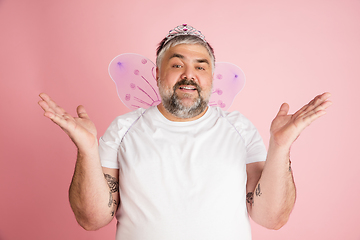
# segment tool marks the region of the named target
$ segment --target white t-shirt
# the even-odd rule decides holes
[[[139,109],[133,112],[117,117],[111,124],[105,134],[100,139],[100,156],[103,167],[119,169],[119,189],[121,201],[120,207],[116,214],[118,222],[116,240],[214,240],[224,239],[228,240],[251,239],[251,232],[246,205],[246,164],[266,160],[266,149],[258,132],[251,122],[238,112],[224,112],[219,108],[209,107],[206,113],[199,119],[188,122],[172,122],[165,118],[155,106],[148,109]]]

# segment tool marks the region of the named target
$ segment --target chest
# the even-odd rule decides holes
[[[243,139],[233,126],[229,124],[223,121],[216,121],[211,124],[170,128],[140,123],[130,129],[124,138],[120,146],[119,153],[119,158],[120,168],[123,174],[133,174],[141,176],[165,176],[167,179],[177,177],[184,182],[194,179],[205,179],[206,182],[209,177],[222,176],[230,176],[237,177],[245,174],[245,168],[246,150]]]

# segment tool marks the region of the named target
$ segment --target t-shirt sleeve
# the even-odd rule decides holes
[[[112,122],[104,134],[99,140],[99,153],[102,166],[108,168],[119,169],[120,168],[118,159],[119,155],[119,150],[122,140],[136,120],[144,113],[145,109],[140,108],[136,110],[118,117]]]
[[[119,132],[121,128],[118,123],[118,118],[116,118],[110,125],[102,137],[100,137],[99,142],[99,153],[101,162],[101,166],[109,168],[119,169],[119,166],[117,157],[121,139],[120,140]]]
[[[244,141],[246,147],[247,153],[246,164],[257,162],[264,161],[266,160],[267,154],[266,148],[263,142],[263,140],[255,126],[248,119],[238,112],[232,112],[228,117],[241,136]]]
[[[247,164],[266,160],[267,154],[266,148],[263,142],[263,140],[255,126],[249,121],[249,124],[247,130],[244,134],[247,135],[247,139],[245,141],[247,148],[247,158],[246,162]]]

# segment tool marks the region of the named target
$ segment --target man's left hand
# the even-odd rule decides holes
[[[289,106],[286,102],[282,104],[278,113],[271,125],[270,131],[272,139],[277,146],[286,147],[290,147],[292,144],[298,137],[302,131],[314,121],[325,114],[326,114],[326,109],[333,103],[327,99],[332,95],[327,92],[317,96],[294,114],[288,114],[289,110]]]

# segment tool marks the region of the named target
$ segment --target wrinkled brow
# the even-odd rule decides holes
[[[184,56],[180,54],[174,53],[169,59],[169,60],[173,58],[177,58],[184,59]]]
[[[210,65],[209,61],[206,59],[196,59],[196,62],[201,63],[205,63],[209,65]]]
[[[182,55],[177,53],[174,53],[169,59],[169,60],[173,58],[177,58],[184,59],[186,58]],[[209,61],[206,59],[196,59],[195,61],[199,63],[205,63],[209,65],[210,65]]]

